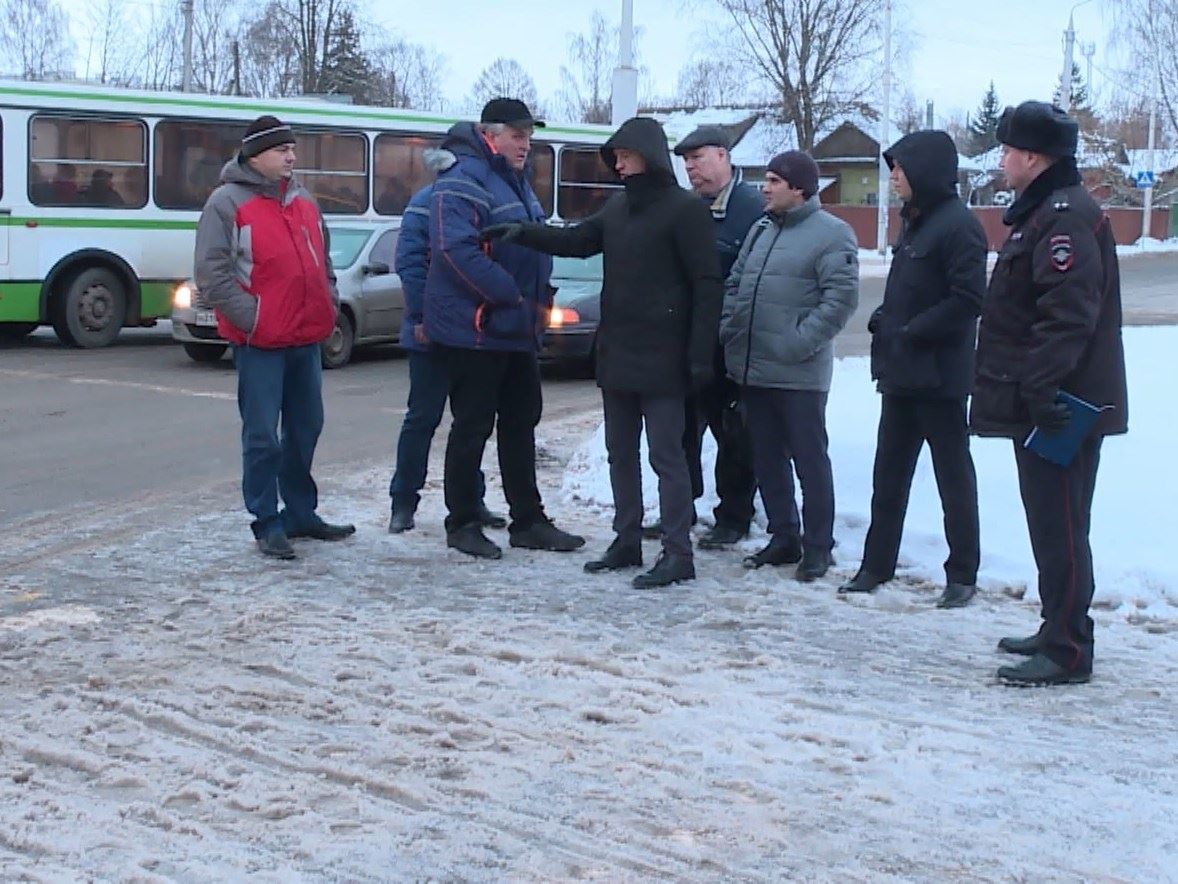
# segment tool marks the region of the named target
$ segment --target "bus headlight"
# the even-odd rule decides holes
[[[173,305],[175,308],[184,309],[190,308],[192,304],[192,287],[187,283],[182,283],[175,288],[173,298]]]
[[[549,328],[558,328],[564,326],[577,324],[581,320],[576,310],[570,307],[551,307],[549,315]]]

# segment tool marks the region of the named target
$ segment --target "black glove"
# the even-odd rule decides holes
[[[507,243],[516,241],[523,235],[524,225],[520,223],[502,223],[487,226],[480,231],[479,238],[480,242],[487,242],[497,240]]]
[[[872,334],[876,334],[879,330],[882,319],[882,308],[877,308],[871,315],[867,324],[867,330]]]
[[[1066,428],[1070,419],[1070,411],[1066,406],[1051,400],[1032,403],[1027,403],[1031,418],[1036,427],[1048,434],[1057,434]]]

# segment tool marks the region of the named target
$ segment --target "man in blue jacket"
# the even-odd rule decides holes
[[[567,552],[583,547],[584,538],[557,529],[544,513],[535,473],[535,428],[541,416],[542,402],[537,352],[551,302],[551,258],[514,243],[481,244],[479,231],[495,223],[544,221],[545,215],[527,178],[531,133],[544,122],[534,119],[523,101],[496,97],[483,108],[479,123],[458,124],[442,144],[457,159],[454,165],[439,174],[431,194],[429,244],[431,255],[425,285],[424,333],[443,353],[450,376],[449,394],[453,419],[447,446],[444,475],[447,545],[475,557],[498,559],[502,552],[482,531],[479,469],[487,440],[496,427],[501,478],[510,510],[509,540],[513,547]]]
[[[389,488],[392,511],[388,533],[400,533],[414,528],[414,516],[426,478],[429,453],[433,437],[442,418],[448,395],[449,377],[444,356],[431,345],[424,329],[424,292],[429,262],[429,210],[433,188],[431,184],[414,195],[404,211],[395,256],[395,269],[401,280],[405,299],[405,309],[399,342],[408,352],[410,384],[407,405],[398,440],[395,469]],[[453,165],[457,159],[448,150],[426,150],[423,157],[427,167],[436,173]],[[488,510],[481,502],[479,516],[483,527],[506,528],[506,519]],[[485,487],[480,469],[480,500],[484,497]]]

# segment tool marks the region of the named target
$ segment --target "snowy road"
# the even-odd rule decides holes
[[[1010,690],[993,684],[996,638],[1032,629],[1038,613],[1019,587],[990,588],[974,606],[954,613],[933,609],[936,587],[913,581],[849,603],[832,592],[850,565],[819,585],[801,586],[779,571],[744,572],[735,553],[700,553],[696,583],[663,594],[631,590],[626,576],[586,577],[580,570],[588,552],[566,556],[507,550],[501,563],[477,563],[442,548],[439,487],[431,483],[416,532],[396,538],[384,533],[386,466],[322,474],[324,515],[355,519],[360,533],[339,546],[299,542],[300,561],[275,565],[252,552],[232,480],[210,489],[198,501],[143,497],[101,514],[27,520],[5,536],[0,566],[0,880],[480,880],[1157,881],[1178,879],[1178,635],[1172,622],[1133,623],[1097,610],[1097,678],[1072,690]],[[543,424],[542,485],[559,522],[590,534],[589,553],[609,539],[608,520],[597,509],[560,498],[564,458],[596,426],[595,413]]]

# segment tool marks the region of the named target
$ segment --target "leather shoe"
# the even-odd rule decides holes
[[[501,549],[484,535],[480,525],[476,523],[472,523],[452,531],[448,531],[446,539],[447,546],[477,558],[493,559],[500,559],[503,555]]]
[[[356,530],[353,524],[333,524],[319,519],[317,522],[307,527],[293,530],[287,533],[288,538],[307,538],[325,541],[339,541],[354,534]]]
[[[584,537],[566,532],[558,528],[546,519],[540,519],[525,529],[511,531],[509,542],[512,547],[559,552],[572,552],[582,547],[585,543]]]
[[[946,585],[945,590],[936,603],[938,608],[960,608],[966,606],[976,594],[977,588],[975,584],[950,583]]]
[[[744,538],[748,533],[747,528],[742,531],[728,524],[718,523],[698,541],[697,545],[700,549],[709,550],[716,550],[728,548]]]
[[[1023,638],[1015,637],[1004,637],[1000,639],[997,646],[1000,651],[1017,655],[1032,656],[1038,654],[1042,646],[1041,634],[1037,633]]]
[[[1042,686],[1087,683],[1091,677],[1091,666],[1069,670],[1061,666],[1042,653],[1037,653],[1016,666],[1005,666],[998,669],[997,676],[1003,683],[1015,686]]]
[[[403,505],[394,505],[389,523],[388,530],[389,534],[397,534],[412,530],[415,526],[414,518],[415,512],[415,508],[411,506],[402,504]]]
[[[621,538],[616,538],[599,559],[586,562],[583,567],[586,573],[596,573],[621,569],[631,567],[641,566],[643,562],[641,544],[626,544]]]
[[[808,583],[823,577],[834,563],[833,556],[829,550],[806,547],[803,552],[800,563],[795,574],[795,579],[800,582]]]
[[[482,502],[479,509],[478,516],[481,525],[486,528],[499,529],[507,528],[507,520],[502,516],[492,511]]]
[[[890,579],[879,576],[861,568],[854,577],[839,586],[837,592],[841,594],[856,593],[870,593]]]
[[[742,563],[745,568],[754,569],[767,565],[774,566],[799,563],[803,556],[800,540],[793,538],[781,540],[774,538],[763,548],[756,553],[748,556],[743,559]]]
[[[658,588],[689,580],[695,579],[695,572],[693,560],[687,556],[674,555],[663,552],[650,570],[634,577],[632,583],[635,588],[642,589]]]
[[[294,549],[290,543],[286,534],[280,530],[276,530],[259,537],[256,541],[259,549],[265,556],[283,560],[291,560],[297,557]]]

